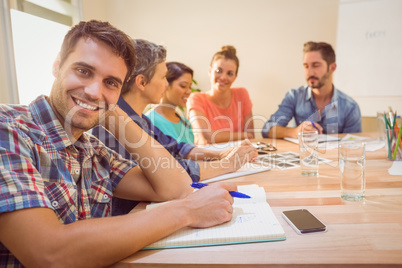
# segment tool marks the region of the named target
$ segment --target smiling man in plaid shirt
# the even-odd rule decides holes
[[[212,185],[193,193],[190,185],[191,179],[171,155],[160,150],[152,150],[150,138],[116,105],[123,84],[127,82],[134,67],[135,53],[129,37],[106,22],[90,21],[75,25],[65,37],[59,56],[55,63],[53,72],[55,79],[50,96],[40,96],[28,106],[16,105],[0,105],[0,266],[17,267],[24,265],[46,267],[61,265],[72,267],[106,266],[122,259],[151,243],[185,226],[208,227],[231,220],[233,210],[232,206],[233,200],[228,191],[237,190],[233,184],[223,183]],[[135,162],[128,160],[104,146],[98,139],[85,132],[98,124],[101,119],[111,123],[110,131],[124,144],[139,144],[130,152],[149,159],[150,164],[145,168],[139,168]],[[176,200],[154,209],[111,218],[111,201],[113,196],[135,200],[156,201]],[[162,158],[172,165],[167,168],[159,168],[152,159]],[[124,128],[119,124],[125,122]]]

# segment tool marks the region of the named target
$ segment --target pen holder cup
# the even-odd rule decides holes
[[[389,160],[394,161],[402,161],[402,139],[399,135],[399,139],[398,137],[399,131],[396,129],[386,129],[385,131],[386,155]]]

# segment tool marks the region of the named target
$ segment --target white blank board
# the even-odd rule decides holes
[[[402,0],[341,0],[339,7],[337,42],[337,69],[334,82],[338,88],[357,100],[364,116],[373,116],[378,111],[387,110],[389,105],[402,111],[402,84],[400,80],[402,72]]]
[[[402,73],[402,0],[363,0],[361,1],[341,1],[340,5],[337,43],[338,67],[336,74],[338,87],[354,96],[402,96],[402,84],[400,80]]]

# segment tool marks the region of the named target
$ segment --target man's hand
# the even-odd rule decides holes
[[[182,201],[188,206],[190,221],[189,227],[206,228],[227,222],[232,219],[233,209],[232,205],[234,201],[233,197],[229,193],[229,191],[236,191],[237,189],[236,185],[232,183],[215,183],[205,187],[204,187],[191,194]]]
[[[112,104],[108,106],[108,110],[105,114],[105,118],[101,118],[100,123],[104,128],[108,130],[112,133],[114,134],[118,128],[116,128],[116,122],[120,128],[120,123],[130,117],[116,104]]]
[[[105,113],[100,116],[99,121],[99,125],[105,128],[105,129],[109,129],[110,125],[110,117],[114,118],[115,117],[117,116],[117,108],[119,108],[117,104],[111,104],[107,106],[107,109]],[[112,122],[116,121],[113,118]]]
[[[322,126],[315,122],[314,123],[314,127],[313,124],[309,121],[304,121],[297,127],[295,129],[294,137],[297,138],[299,132],[308,131],[318,131],[318,134],[322,134],[323,130]]]

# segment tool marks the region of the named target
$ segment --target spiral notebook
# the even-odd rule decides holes
[[[264,188],[257,185],[244,185],[238,187],[238,191],[253,197],[249,199],[235,198],[233,206],[234,209],[232,221],[220,225],[208,228],[184,228],[144,248],[145,249],[152,249],[175,248],[221,245],[228,244],[248,243],[272,241],[285,240],[286,238],[285,233],[283,229],[266,200],[265,192]],[[147,206],[147,210],[151,208],[160,204],[152,204]]]

